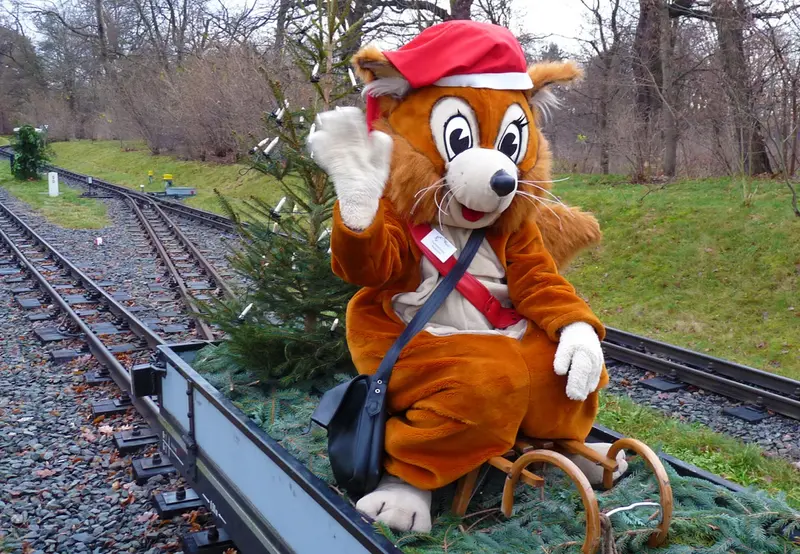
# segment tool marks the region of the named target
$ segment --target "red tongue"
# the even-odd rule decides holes
[[[472,222],[476,222],[482,218],[485,214],[485,212],[478,211],[462,206],[462,215],[467,221]]]

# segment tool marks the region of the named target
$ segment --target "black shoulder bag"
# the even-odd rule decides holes
[[[385,406],[388,383],[393,367],[406,344],[424,327],[456,285],[468,268],[485,236],[485,229],[478,229],[473,231],[456,264],[436,288],[386,354],[374,375],[361,375],[330,390],[324,394],[311,420],[328,430],[328,452],[334,476],[339,486],[355,497],[360,497],[372,491],[377,487],[383,472],[384,442],[387,414]]]

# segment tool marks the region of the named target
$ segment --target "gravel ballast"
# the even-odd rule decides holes
[[[748,423],[738,418],[723,414],[724,408],[740,406],[740,402],[690,386],[674,392],[659,392],[641,385],[640,382],[655,375],[626,364],[608,361],[608,369],[610,380],[607,391],[620,396],[627,396],[639,404],[649,406],[682,421],[690,423],[700,423],[715,431],[737,437],[745,442],[757,445],[770,454],[781,457],[796,463],[800,461],[800,422],[777,414],[771,416],[757,423]]]
[[[158,519],[149,500],[153,490],[174,490],[179,484],[179,480],[156,477],[140,487],[133,483],[131,475],[131,455],[119,457],[113,442],[113,433],[146,422],[131,409],[126,415],[92,419],[91,401],[118,395],[120,391],[112,384],[92,388],[85,386],[83,372],[96,368],[96,362],[87,355],[57,367],[49,361],[49,351],[58,347],[56,342],[43,346],[34,337],[25,313],[17,307],[7,287],[0,287],[0,414],[0,546],[11,552],[24,552],[30,554],[88,552],[97,553],[125,552],[154,554],[180,551],[179,536],[189,530],[189,524],[180,516],[165,524]]]

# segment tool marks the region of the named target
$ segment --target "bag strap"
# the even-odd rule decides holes
[[[450,293],[456,288],[456,284],[466,271],[474,258],[485,236],[485,229],[476,229],[471,234],[455,265],[445,278],[440,282],[423,305],[418,311],[392,346],[385,355],[372,379],[373,386],[366,403],[367,411],[374,415],[378,413],[382,408],[389,379],[393,368],[402,350],[415,335],[422,330]]]
[[[468,272],[463,275],[456,286],[457,290],[476,308],[477,308],[496,329],[505,329],[521,321],[522,317],[515,309],[504,307],[496,297],[474,276]],[[416,243],[422,252],[440,274],[445,276],[452,270],[456,263],[455,259],[451,256],[444,261],[439,258],[424,244],[423,240],[432,230],[430,225],[426,224],[410,226],[411,233]]]

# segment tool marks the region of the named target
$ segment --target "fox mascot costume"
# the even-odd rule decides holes
[[[486,227],[487,235],[468,271],[488,291],[484,305],[470,301],[459,289],[452,292],[427,325],[404,349],[394,367],[387,394],[388,410],[385,445],[385,475],[377,489],[359,500],[356,509],[396,529],[426,532],[431,529],[431,491],[451,483],[512,447],[519,433],[539,439],[586,439],[598,410],[598,390],[608,383],[601,347],[605,327],[558,271],[579,250],[600,240],[599,226],[591,216],[548,199],[551,154],[537,123],[555,101],[547,86],[571,81],[580,74],[573,63],[536,64],[528,70],[522,48],[507,28],[470,21],[452,21],[432,26],[399,50],[383,52],[370,45],[354,56],[354,67],[366,84],[367,114],[354,107],[321,113],[308,143],[315,160],[329,175],[337,193],[331,241],[333,273],[360,288],[347,311],[347,342],[358,372],[374,374],[382,358],[442,278],[436,264],[457,255],[474,228]],[[601,472],[576,459],[591,479],[598,480]],[[620,452],[620,473],[627,466]],[[591,445],[601,451],[610,445]]]

